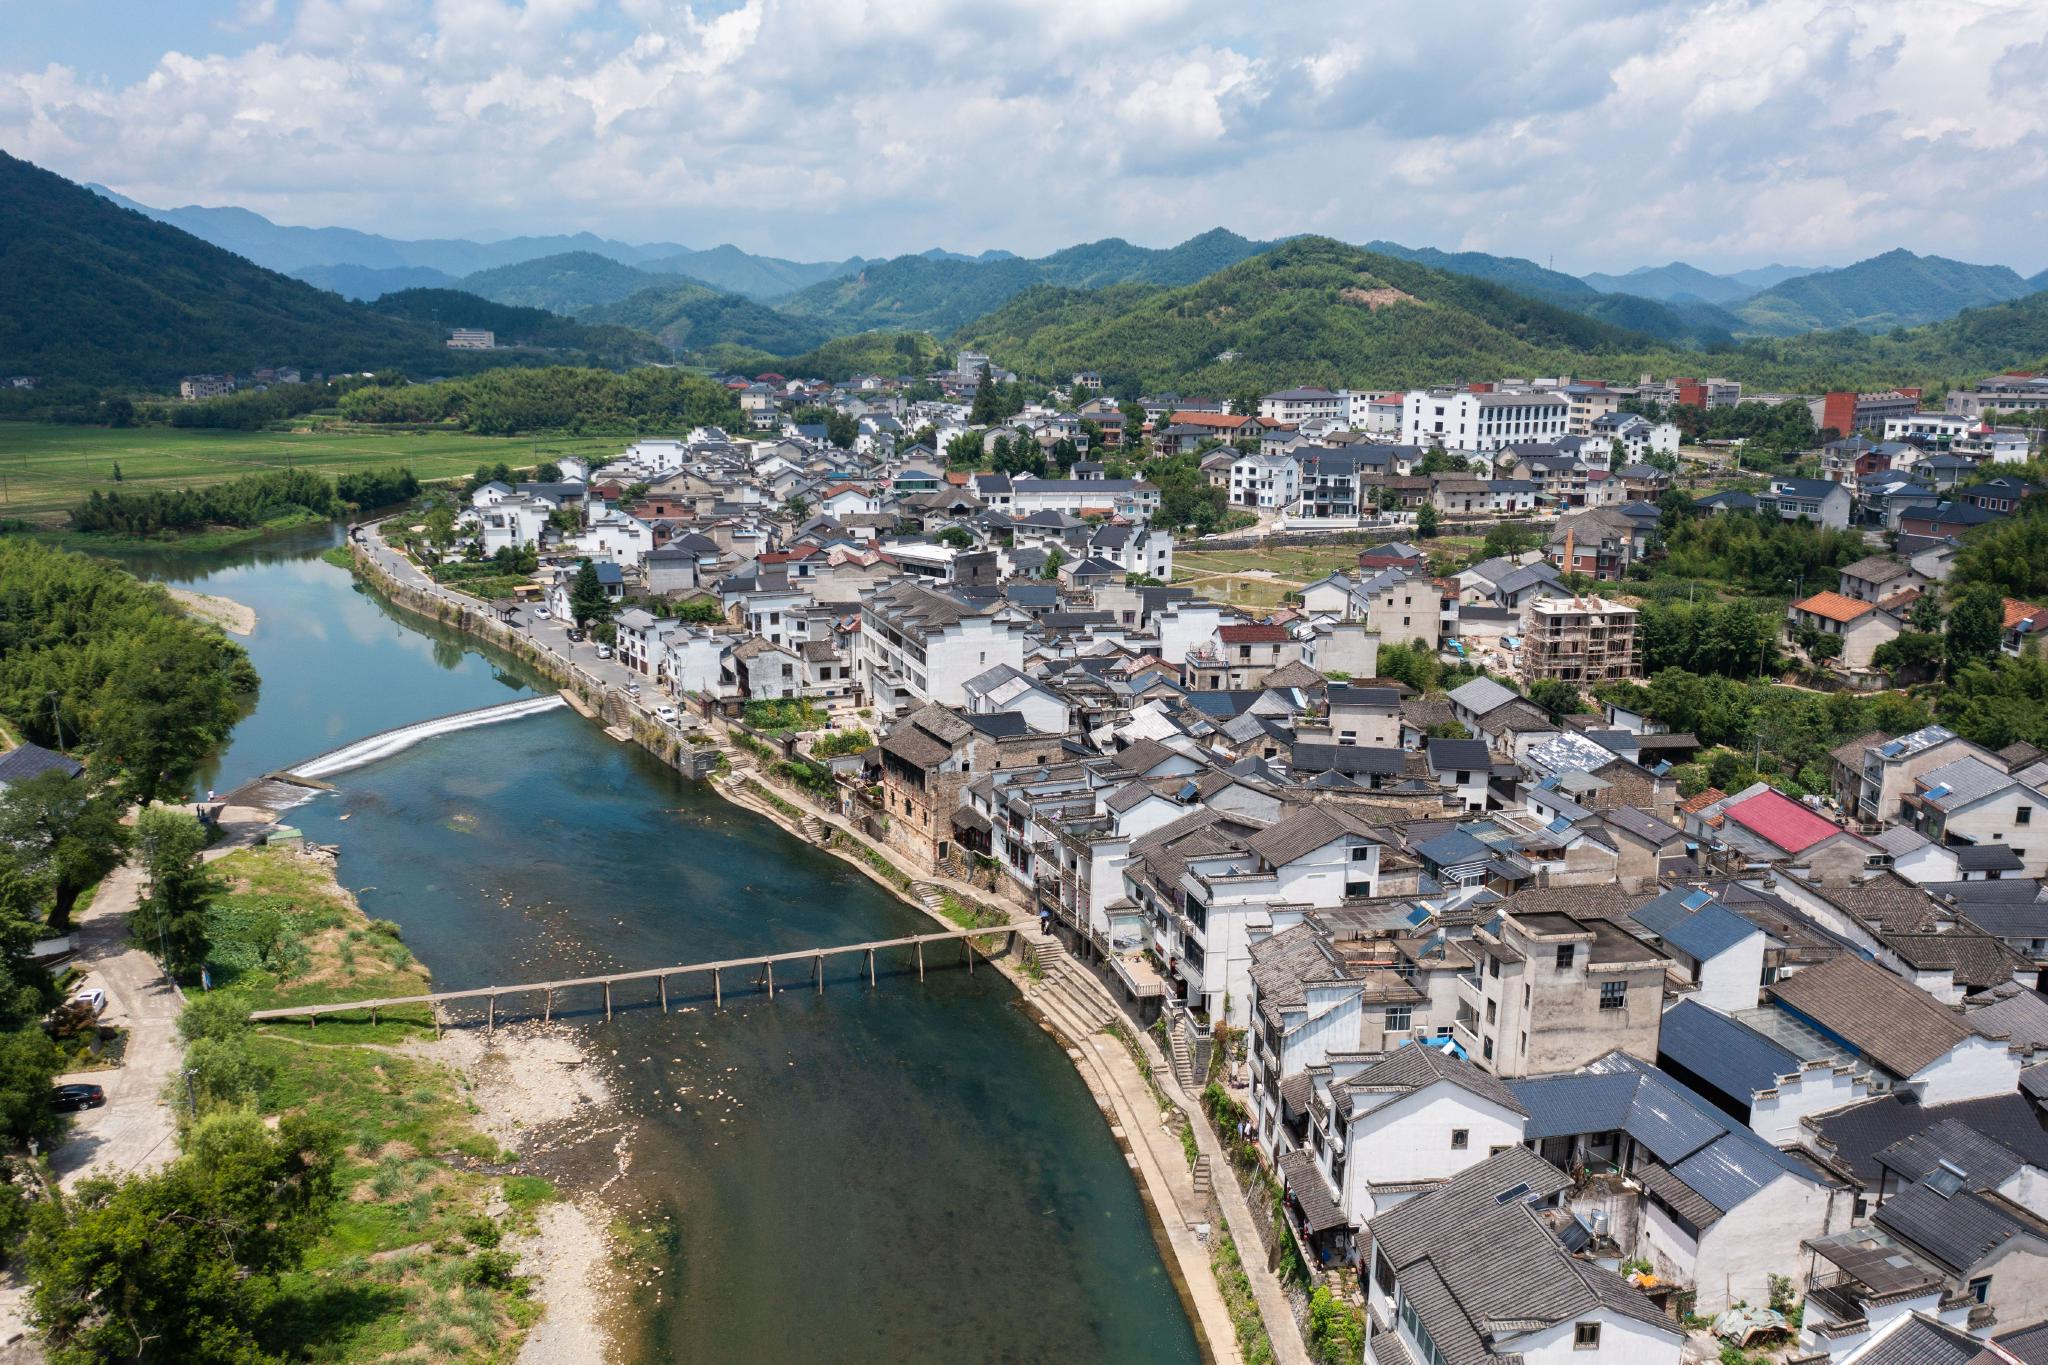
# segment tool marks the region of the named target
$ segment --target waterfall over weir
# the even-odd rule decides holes
[[[568,704],[560,695],[548,695],[490,706],[393,728],[351,743],[298,764],[288,771],[293,775],[323,779],[394,754],[431,737],[552,711]]]

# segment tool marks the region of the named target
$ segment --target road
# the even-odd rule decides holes
[[[640,684],[644,692],[636,703],[651,721],[654,707],[670,701],[649,679],[613,659],[599,659],[594,642],[575,643],[566,638],[570,623],[560,619],[538,619],[531,607],[521,608],[522,632],[535,644],[553,654],[587,678],[604,687],[624,692],[630,685]],[[454,606],[474,611],[484,606],[477,599],[434,583],[417,565],[383,539],[381,525],[373,522],[354,529],[371,560],[399,582],[427,591]]]

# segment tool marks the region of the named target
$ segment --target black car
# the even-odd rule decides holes
[[[107,1102],[101,1086],[87,1083],[74,1083],[56,1086],[53,1100],[54,1108],[59,1112],[70,1112],[102,1106]]]
[[[571,628],[566,632],[567,638],[570,642],[577,643],[583,642],[585,638],[585,634],[582,630],[575,628]]]

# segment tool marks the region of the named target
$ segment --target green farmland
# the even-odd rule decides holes
[[[209,484],[271,469],[296,468],[332,475],[358,469],[408,465],[423,481],[469,474],[480,464],[503,462],[517,467],[564,454],[615,454],[628,442],[622,438],[509,438],[433,432],[386,433],[368,429],[323,429],[300,433],[147,427],[122,429],[0,421],[0,519],[19,518],[55,522],[67,508],[96,490],[143,491]],[[112,474],[117,463],[124,479],[117,485]]]

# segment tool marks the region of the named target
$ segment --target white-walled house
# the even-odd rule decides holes
[[[932,702],[957,707],[966,704],[965,683],[999,664],[1021,667],[1031,618],[1005,605],[971,606],[902,579],[863,598],[854,673],[874,708],[890,717]]]
[[[627,570],[637,570],[645,554],[654,548],[654,529],[644,521],[616,508],[608,508],[591,517],[582,532],[565,543],[572,552],[593,558],[611,560]]]
[[[1837,1042],[1927,1105],[2008,1094],[2017,1088],[2022,1060],[2003,1038],[1987,1037],[1975,1031],[1964,1015],[1896,975],[1854,954],[1846,953],[1782,977],[1767,989],[1775,1007]]]
[[[1660,1279],[1694,1287],[1699,1312],[1712,1315],[1736,1301],[1767,1302],[1771,1274],[1794,1275],[1804,1261],[1802,1243],[1849,1225],[1853,1202],[1846,1188],[1822,1179],[1816,1169],[1780,1151],[1710,1101],[1641,1059],[1619,1051],[1598,1059],[1579,1072],[1519,1079],[1509,1087],[1528,1115],[1526,1139],[1546,1160],[1569,1168],[1588,1161],[1623,1171],[1640,1187],[1629,1229],[1614,1229],[1617,1240],[1651,1262]]]
[[[1368,1335],[1365,1365],[1394,1365],[1395,1361],[1480,1365],[1497,1360],[1532,1365],[1679,1365],[1684,1330],[1615,1272],[1569,1254],[1546,1219],[1558,1218],[1569,1177],[1519,1145],[1492,1157],[1371,1220],[1368,1304],[1378,1330]]]
[[[1802,1041],[1796,1032],[1785,1032],[1783,1039],[1768,1033],[1783,1017],[1771,1010],[1749,1010],[1739,1017],[1722,1015],[1694,1000],[1683,1000],[1664,1012],[1659,1035],[1658,1067],[1686,1086],[1740,1116],[1760,1138],[1780,1148],[1798,1145],[1805,1137],[1804,1119],[1869,1099],[1874,1073],[1820,1048],[1809,1049],[1819,1055],[1801,1056],[1787,1044]]]
[[[1770,937],[1748,919],[1724,907],[1706,890],[1677,886],[1631,912],[1629,918],[1692,981],[1693,998],[1712,1010],[1725,1014],[1756,1008],[1762,987],[1764,955]]]

